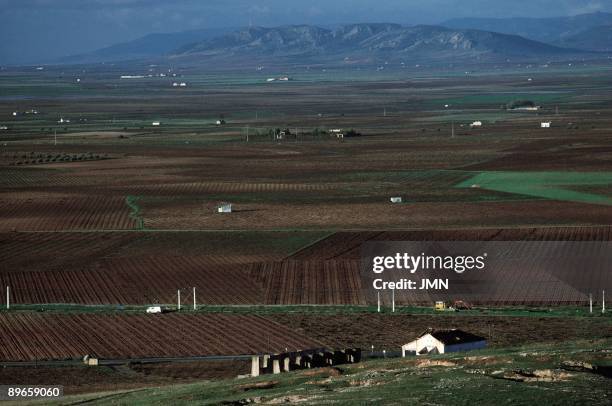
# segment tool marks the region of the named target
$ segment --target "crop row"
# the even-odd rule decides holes
[[[129,210],[122,196],[92,196],[85,198],[51,198],[29,199],[8,199],[0,200],[0,210],[3,214],[3,220],[0,226],[0,231],[47,231],[70,230],[100,230],[131,229],[135,227],[135,221],[129,217]]]
[[[290,192],[313,191],[320,191],[333,189],[334,185],[318,184],[261,183],[241,183],[219,182],[186,182],[182,183],[147,184],[135,185],[127,185],[118,187],[114,187],[114,189],[123,193],[142,195],[172,195],[170,196],[212,193],[254,193],[277,192],[292,191]]]
[[[251,274],[256,281],[263,286],[266,304],[284,304],[288,305],[311,304],[340,305],[351,305],[364,304],[360,274],[358,261],[284,261],[271,263],[256,264],[251,266]]]
[[[192,304],[192,289],[196,287],[197,303],[215,305],[228,304],[252,304],[263,303],[262,292],[249,275],[244,264],[225,262],[215,257],[138,257],[105,259],[86,269],[9,272],[0,273],[0,286],[10,286],[13,303],[67,303],[90,304],[159,304],[177,303],[177,290],[182,290],[181,302],[185,305]]]
[[[262,317],[250,315],[204,314],[196,315],[167,314],[159,315],[120,315],[80,314],[76,315],[23,313],[9,314],[0,314],[0,361],[27,361],[80,359],[86,355],[106,359],[232,355],[244,355],[323,347],[321,343],[294,332],[280,324]]]

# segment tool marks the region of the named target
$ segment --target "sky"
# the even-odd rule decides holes
[[[408,25],[421,24],[436,24],[455,17],[546,17],[570,15],[599,11],[612,12],[612,1],[608,0],[18,0],[0,0],[0,64],[17,63],[35,63],[87,52],[121,42],[129,41],[150,33],[209,28],[241,27],[250,25],[275,26],[289,24],[301,24],[330,25],[360,22],[394,22]]]

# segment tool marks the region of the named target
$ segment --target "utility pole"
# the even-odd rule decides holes
[[[7,310],[10,309],[10,288],[8,285],[6,288],[6,308]]]
[[[57,146],[57,130],[55,127],[54,132],[54,146]]]
[[[589,294],[589,298],[590,314],[594,313],[593,312],[593,306],[592,293]]]
[[[194,311],[197,310],[196,297],[196,289],[197,288],[193,287],[193,309]]]
[[[602,314],[606,313],[605,312],[605,290],[602,290]]]
[[[181,309],[181,307],[180,290],[181,289],[177,290],[177,307],[179,311]]]
[[[248,144],[249,140],[249,125],[247,125],[246,130],[246,141]]]
[[[379,290],[377,293],[377,310],[379,314],[381,311],[380,294]]]
[[[454,138],[455,136],[455,130],[454,121],[452,121],[451,136],[451,138]]]
[[[395,289],[393,289],[392,292],[392,311],[394,314],[395,310]]]

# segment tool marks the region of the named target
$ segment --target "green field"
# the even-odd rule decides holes
[[[490,172],[482,172],[458,184],[457,187],[462,188],[478,187],[483,189],[555,200],[604,205],[612,205],[612,197],[573,190],[571,188],[589,186],[607,186],[612,185],[612,173],[608,172],[518,172],[492,171]]]

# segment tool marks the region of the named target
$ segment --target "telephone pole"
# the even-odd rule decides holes
[[[181,289],[177,290],[177,307],[179,311],[181,309],[181,307],[180,290]]]
[[[196,299],[196,289],[197,288],[193,287],[193,309],[194,311],[197,310]]]

